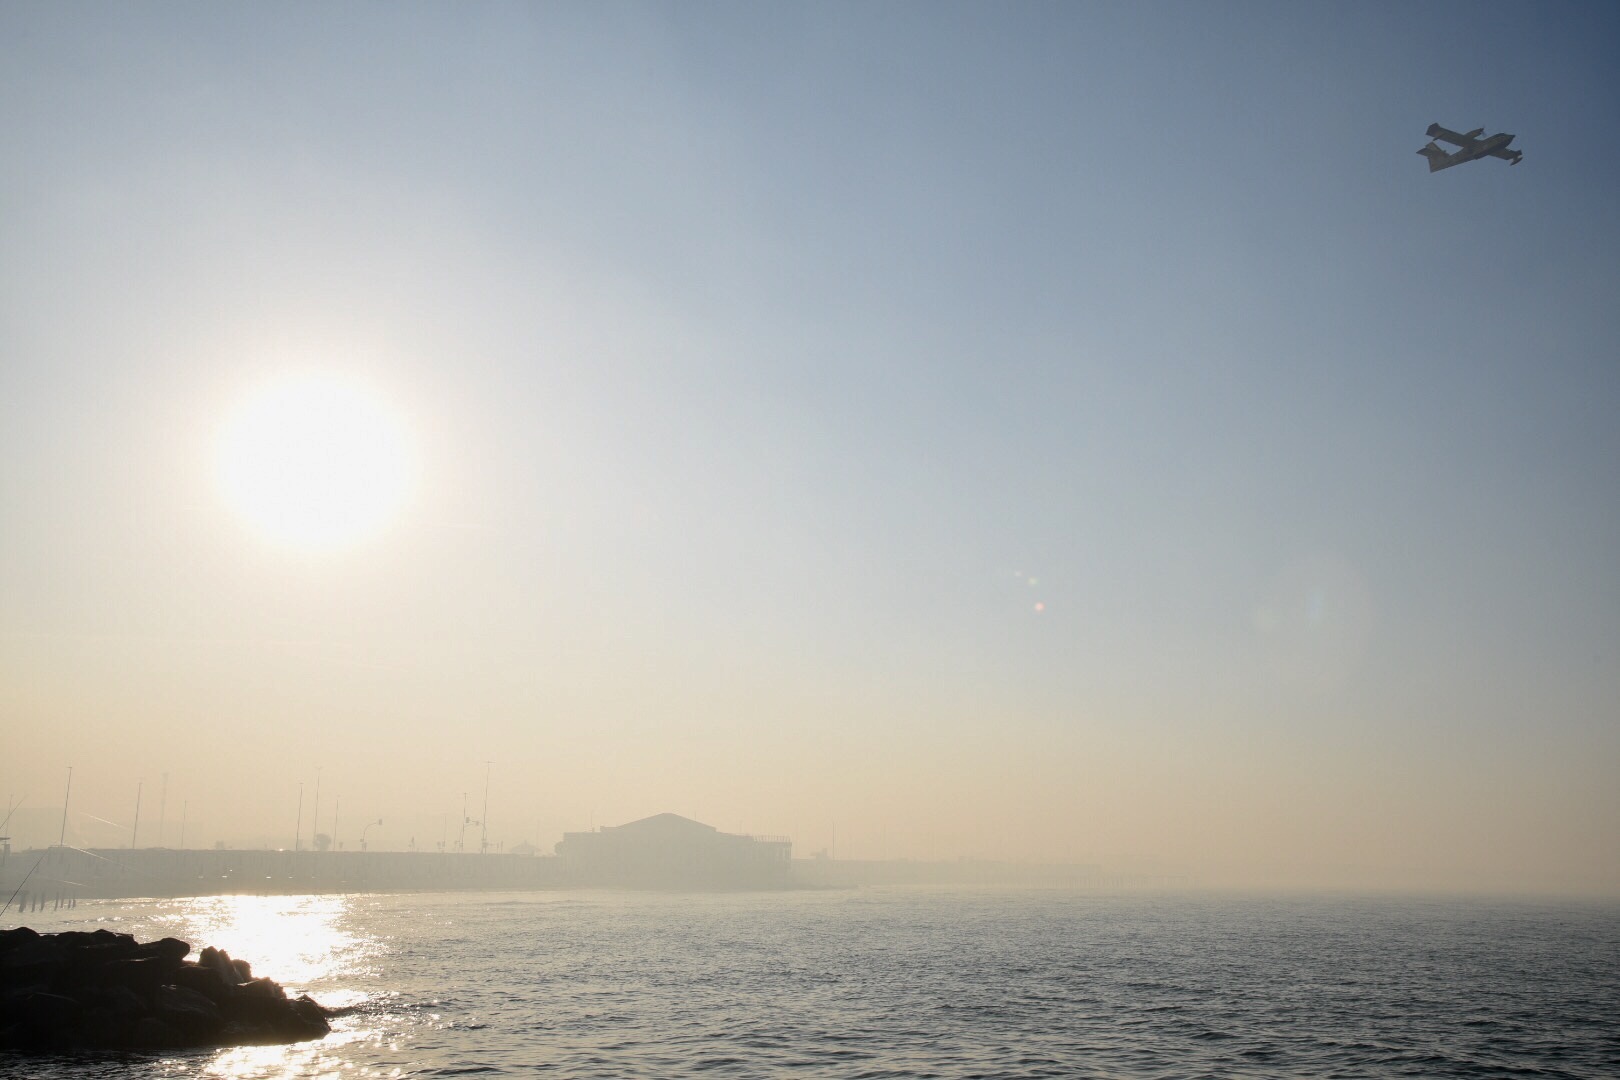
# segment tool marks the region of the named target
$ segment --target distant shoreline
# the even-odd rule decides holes
[[[236,849],[89,849],[53,847],[11,853],[0,870],[0,902],[16,893],[11,911],[57,909],[80,900],[213,895],[341,894],[358,892],[475,891],[617,887],[703,891],[778,891],[896,884],[1033,885],[1087,887],[1186,888],[1185,878],[1105,875],[1094,866],[1021,864],[968,859],[948,861],[799,859],[772,875],[738,875],[692,866],[639,874],[632,868],[610,877],[557,856],[502,853],[307,851]]]

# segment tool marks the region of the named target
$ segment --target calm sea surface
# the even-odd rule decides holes
[[[100,901],[22,919],[41,931],[104,926],[146,939],[169,935],[223,947],[294,991],[305,990],[327,1005],[358,1005],[321,1043],[182,1054],[29,1059],[0,1055],[0,1075],[39,1078],[555,1075],[561,1077],[805,1075],[847,1077],[1620,1077],[1620,906],[1455,900],[1110,896],[1060,891],[869,889],[744,895],[597,893],[430,894]]]

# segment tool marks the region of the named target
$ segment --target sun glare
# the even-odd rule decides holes
[[[274,544],[310,551],[329,551],[362,543],[383,530],[402,508],[413,482],[413,459],[404,426],[376,395],[356,382],[327,373],[284,378],[254,391],[231,412],[222,429],[217,460],[219,487],[228,506],[260,535]]]

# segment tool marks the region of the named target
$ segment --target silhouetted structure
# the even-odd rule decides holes
[[[668,812],[615,827],[603,827],[591,832],[567,832],[555,848],[567,879],[576,884],[654,888],[779,888],[788,886],[791,864],[791,840],[781,837],[760,837],[723,833],[713,827]]]

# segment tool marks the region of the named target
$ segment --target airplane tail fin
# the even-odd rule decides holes
[[[1432,141],[1416,152],[1428,159],[1430,173],[1447,167],[1451,162],[1451,156],[1434,142]]]

